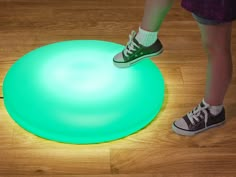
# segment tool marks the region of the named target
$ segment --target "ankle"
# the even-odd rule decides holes
[[[212,100],[205,98],[203,98],[203,102],[211,106],[218,106],[223,105],[223,101],[216,100]]]
[[[214,115],[218,115],[222,110],[223,108],[223,104],[212,104],[206,101],[205,101],[204,97],[202,101],[203,103],[204,104],[209,106],[210,113]]]
[[[139,26],[139,31],[137,35],[136,34],[136,39],[141,45],[146,46],[150,46],[157,40],[157,36],[158,32],[156,31],[157,32],[153,32],[147,31],[145,30],[140,27]]]

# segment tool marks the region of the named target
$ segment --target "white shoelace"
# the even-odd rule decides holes
[[[134,48],[134,46],[139,47],[138,45],[134,43],[133,39],[136,33],[135,31],[132,31],[130,35],[129,36],[129,42],[126,44],[127,46],[124,51],[124,55],[127,57],[129,52],[129,54],[130,54],[137,49]]]
[[[198,122],[201,120],[199,119],[204,119],[206,125],[208,117],[208,113],[207,113],[206,109],[208,106],[201,107],[200,103],[199,105],[192,110],[192,111],[187,114],[188,117],[190,121],[194,126],[195,124],[195,123],[193,119],[194,119]],[[204,115],[204,116],[201,114],[203,111]]]

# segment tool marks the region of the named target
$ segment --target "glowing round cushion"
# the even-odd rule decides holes
[[[15,62],[11,67],[5,76],[3,86],[4,104],[10,116],[22,127],[26,130],[38,136],[59,142],[80,144],[101,143],[121,138],[129,135],[143,128],[151,122],[160,110],[163,102],[164,94],[164,81],[161,72],[151,60],[147,58],[127,68],[119,68],[114,65],[112,60],[115,55],[123,50],[124,46],[116,43],[96,40],[71,40],[50,44],[36,49],[28,53]]]

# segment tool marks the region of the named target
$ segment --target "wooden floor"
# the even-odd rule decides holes
[[[201,177],[205,176],[224,177],[236,177],[236,74],[233,75],[233,80],[225,99],[227,122],[224,126],[213,129],[193,137],[185,137],[174,134],[171,129],[171,123],[189,111],[201,101],[204,93],[206,69],[206,57],[202,48],[199,30],[196,23],[190,14],[180,7],[180,1],[176,1],[172,9],[166,18],[159,33],[160,38],[164,45],[166,51],[160,56],[151,59],[159,67],[165,78],[166,86],[165,104],[161,112],[149,126],[139,132],[125,138],[108,143],[93,145],[71,145],[49,141],[35,136],[25,131],[10,118],[3,104],[3,99],[0,99],[0,177],[31,177],[35,176],[60,177],[178,177]],[[38,47],[58,41],[78,39],[93,39],[110,41],[126,45],[131,30],[137,31],[143,15],[144,0],[121,0],[117,1],[101,0],[0,0],[0,97],[2,97],[2,82],[7,71],[16,60],[28,52]],[[236,29],[234,27],[232,37],[234,64],[236,59]]]

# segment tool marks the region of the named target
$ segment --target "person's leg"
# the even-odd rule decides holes
[[[217,25],[206,25],[198,23],[201,32],[202,38],[202,42],[208,57],[207,76],[206,89],[204,99],[208,104],[213,105],[219,105],[223,104],[224,97],[231,80],[232,76],[232,67],[231,44],[231,36],[232,22],[228,23],[225,23]]]
[[[229,86],[232,76],[232,67],[231,44],[231,38],[232,22],[228,23],[228,22],[220,23],[210,20],[195,16],[201,31],[202,38],[202,42],[208,57],[207,74],[207,78],[206,89],[204,98],[200,104],[190,112],[181,118],[173,122],[172,128],[177,134],[186,135],[194,135],[207,129],[221,125],[225,122],[225,110],[223,105],[223,101],[227,90]]]
[[[172,5],[174,0],[146,0],[145,5],[143,18],[141,23],[139,27],[139,31],[136,37],[137,41],[141,44],[145,46],[150,46],[156,41],[158,37],[157,36],[158,32],[165,17],[169,11]]]
[[[165,17],[169,11],[172,5],[174,0],[146,0],[145,4],[144,13],[141,25],[139,26],[143,29],[147,31],[159,31],[161,25]]]
[[[158,32],[163,21],[166,15],[170,9],[172,5],[174,0],[146,0],[144,11],[144,13],[142,21],[139,27],[139,31],[136,35],[136,31],[132,31],[130,35],[130,40],[127,44],[123,51],[119,53],[114,56],[113,61],[114,65],[118,67],[128,67],[137,62],[145,58],[159,55],[163,51],[163,47],[160,41],[157,36]]]

